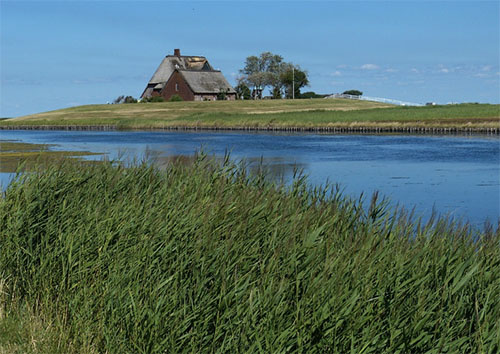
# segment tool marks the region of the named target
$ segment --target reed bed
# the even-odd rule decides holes
[[[182,352],[441,353],[498,353],[500,342],[500,234],[490,226],[481,233],[447,219],[436,219],[422,225],[404,212],[387,209],[387,203],[374,196],[369,205],[344,197],[336,187],[308,188],[305,178],[298,176],[290,187],[267,180],[264,174],[249,176],[246,168],[232,164],[229,159],[216,163],[200,156],[193,164],[170,163],[164,171],[145,163],[126,167],[109,163],[92,165],[64,162],[18,176],[1,195],[0,206],[0,352],[177,353]]]

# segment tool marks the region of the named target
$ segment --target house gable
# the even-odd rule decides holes
[[[184,101],[194,101],[195,97],[193,90],[189,86],[184,78],[178,70],[175,70],[166,83],[160,93],[160,94],[165,100],[169,100],[173,95],[177,95],[181,97]]]

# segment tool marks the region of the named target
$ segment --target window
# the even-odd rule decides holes
[[[179,91],[179,86],[177,82],[175,85],[175,91]]]

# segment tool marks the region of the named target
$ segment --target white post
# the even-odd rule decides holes
[[[294,85],[295,87],[294,82],[294,67],[292,67],[292,71],[293,75],[292,80],[292,99],[296,98],[293,96],[295,96],[294,93]]]

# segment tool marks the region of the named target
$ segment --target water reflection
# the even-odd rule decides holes
[[[282,181],[284,182],[289,181],[295,175],[303,173],[307,168],[307,163],[298,163],[294,160],[281,157],[252,157],[248,158],[242,158],[233,162],[244,169],[252,176],[263,174],[266,179],[279,182]],[[173,163],[179,163],[187,166],[191,165],[200,158],[199,154],[205,154],[202,150],[189,155],[165,155],[164,151],[160,150],[154,150],[148,147],[143,159],[154,164],[160,168],[164,168]],[[225,162],[226,157],[213,154],[207,154],[207,158],[212,160],[221,165]],[[227,157],[231,157],[228,153]]]
[[[195,151],[202,149],[210,155],[222,158],[229,152],[234,161],[246,160],[248,172],[256,173],[262,160],[270,176],[290,181],[296,169],[304,170],[311,185],[324,185],[327,181],[340,184],[345,193],[355,198],[362,193],[367,196],[378,190],[382,196],[390,197],[393,205],[398,203],[410,209],[415,206],[417,214],[430,217],[433,206],[441,214],[450,214],[455,217],[467,217],[473,224],[482,225],[487,218],[494,223],[498,220],[500,207],[500,146],[498,137],[459,136],[347,135],[195,132],[82,132],[60,131],[0,131],[0,139],[17,139],[22,142],[42,144],[59,144],[50,149],[101,152],[109,159],[139,159],[154,156],[163,164],[176,159],[191,164]],[[97,159],[91,156],[84,159]]]

